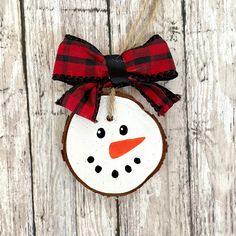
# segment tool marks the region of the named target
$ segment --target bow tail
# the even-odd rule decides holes
[[[56,105],[60,105],[73,112],[77,114],[94,122],[96,121],[96,118],[100,101],[101,94],[100,92],[102,88],[103,87],[99,84],[95,83],[86,83],[88,84],[78,85],[73,87],[66,92],[61,98],[57,100]]]
[[[131,85],[134,87],[142,94],[155,110],[158,114],[159,115],[163,115],[170,109],[173,104],[180,100],[180,95],[177,95],[173,93],[167,89],[162,86],[155,83],[150,83],[136,82]]]

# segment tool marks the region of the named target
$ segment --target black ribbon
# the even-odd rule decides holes
[[[105,58],[108,69],[109,77],[112,83],[113,87],[118,88],[130,85],[130,83],[128,79],[128,74],[126,70],[126,68],[121,56],[119,55],[106,55]]]

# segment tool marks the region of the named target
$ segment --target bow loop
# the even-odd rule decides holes
[[[53,72],[53,79],[67,83],[74,86],[63,95],[56,103],[62,106],[81,116],[95,122],[99,106],[102,89],[110,87],[122,87],[131,85],[137,89],[146,99],[157,112],[160,115],[164,115],[172,105],[180,99],[180,96],[174,94],[165,88],[155,83],[158,81],[170,80],[176,78],[178,74],[176,70],[174,62],[167,44],[159,35],[155,35],[149,39],[146,43],[141,46],[128,50],[119,55],[110,55],[104,56],[96,47],[84,40],[70,35],[66,35],[64,40],[59,46]]]
[[[70,80],[74,80],[79,81],[85,78],[93,80],[98,80],[106,78],[108,74],[108,70],[106,64],[105,58],[97,48],[91,44],[86,41],[76,37],[70,35],[66,35],[65,38],[59,46],[54,67],[53,75],[53,79],[57,80],[61,80],[64,82],[74,83]],[[66,77],[69,80],[65,81]]]
[[[175,65],[167,43],[158,35],[154,35],[142,46],[131,49],[122,53],[122,57],[125,64],[128,72],[137,77],[150,79],[153,81],[167,80],[174,79],[178,75],[176,71]]]

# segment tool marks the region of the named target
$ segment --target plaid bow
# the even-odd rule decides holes
[[[95,121],[103,88],[131,86],[135,87],[147,100],[159,115],[164,115],[172,105],[180,99],[180,96],[175,94],[154,82],[169,80],[176,78],[178,74],[176,70],[174,62],[167,44],[159,35],[155,35],[148,40],[144,45],[126,51],[119,55],[113,55],[103,56],[101,52],[94,46],[86,41],[70,35],[66,35],[64,40],[59,46],[54,68],[53,79],[65,82],[73,86],[55,103],[66,108],[75,113],[92,121]]]

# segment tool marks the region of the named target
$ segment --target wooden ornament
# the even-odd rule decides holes
[[[116,196],[125,195],[134,191],[140,187],[152,176],[159,170],[164,160],[167,149],[166,137],[162,128],[156,117],[145,111],[141,104],[131,97],[123,94],[116,95],[115,100],[115,113],[112,121],[107,120],[107,104],[109,96],[105,94],[102,95],[97,117],[97,122],[95,123],[73,113],[68,118],[66,123],[62,141],[63,143],[63,157],[70,170],[73,174],[84,186],[97,193],[109,196]]]

